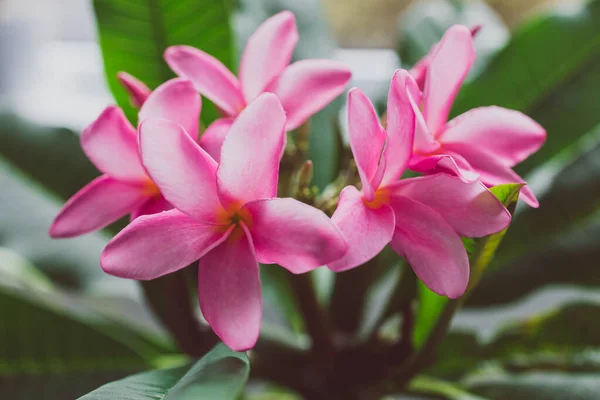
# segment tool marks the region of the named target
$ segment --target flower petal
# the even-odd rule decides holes
[[[148,196],[144,194],[142,186],[119,181],[107,175],[102,175],[91,182],[70,198],[60,211],[50,227],[49,236],[56,238],[62,238],[73,237],[100,229],[128,214],[148,200]]]
[[[384,185],[398,180],[406,168],[412,152],[415,132],[415,109],[418,109],[418,104],[413,97],[413,93],[418,93],[418,88],[415,83],[406,70],[397,70],[393,75],[388,95],[387,112],[387,122],[386,127],[388,140],[385,149],[384,154],[386,166],[385,174],[383,180]]]
[[[217,163],[220,162],[221,151],[224,140],[234,120],[230,118],[222,118],[216,120],[205,130],[200,139],[200,144],[206,151]]]
[[[181,126],[171,121],[160,119],[151,119],[142,123],[140,127],[140,147],[144,164],[148,172],[167,200],[183,212],[197,219],[210,223],[214,223],[217,212],[222,209],[217,193],[216,184],[216,172],[217,164],[203,149],[188,136]]]
[[[436,211],[446,220],[459,235],[470,237],[479,237],[495,233],[507,227],[511,219],[510,213],[506,209],[490,191],[479,181],[468,183],[462,182],[460,178],[443,173],[429,176],[401,180],[391,188],[393,195],[407,197],[424,205]]]
[[[258,265],[249,235],[246,231],[240,239],[232,237],[221,244],[205,255],[200,261],[198,277],[198,292],[200,307],[203,315],[214,331],[228,347],[236,351],[246,351],[254,346],[258,338],[262,313],[262,300]]]
[[[451,108],[457,93],[474,60],[475,54],[471,32],[465,25],[454,25],[447,30],[439,44],[439,46],[432,55],[426,78],[424,94],[423,114],[428,127],[435,138],[440,133],[447,120]]]
[[[391,203],[396,216],[396,229],[391,244],[392,248],[398,253],[406,258],[416,274],[426,286],[438,294],[454,298],[460,297],[466,289],[469,279],[469,264],[466,251],[460,238],[450,225],[435,211],[420,203],[405,197],[395,197]]]
[[[545,141],[546,135],[544,128],[527,116],[517,111],[492,106],[473,109],[450,121],[440,137],[440,142],[451,144],[456,143],[476,148],[476,151],[485,151],[501,164],[508,166],[513,166],[522,161],[538,150]]]
[[[194,141],[198,141],[198,126],[201,108],[201,100],[200,96],[195,89],[191,81],[181,78],[174,78],[162,84],[152,92],[142,107],[139,113],[139,124],[148,119],[153,118],[162,118],[170,120],[177,123],[182,126]]]
[[[124,278],[140,280],[148,280],[157,278],[185,267],[197,260],[228,237],[229,231],[225,228],[204,224],[197,221],[177,210],[171,210],[157,214],[140,216],[133,221],[110,241],[104,250],[101,257],[101,265],[104,271],[112,275]]]
[[[131,221],[138,217],[142,215],[148,215],[155,214],[172,209],[173,205],[166,200],[161,194],[157,196],[152,198],[147,201],[131,213]]]
[[[108,106],[91,125],[84,130],[81,136],[81,144],[85,153],[95,166],[102,172],[120,180],[139,182],[147,180],[147,175],[140,161],[137,142],[136,132],[126,118],[122,110],[115,106]]]
[[[448,174],[457,176],[464,182],[472,182],[479,179],[479,175],[465,159],[464,157],[454,152],[449,152],[449,154],[443,154],[427,155],[413,154],[411,158],[409,166],[412,171],[428,174],[446,173]]]
[[[348,243],[348,251],[343,258],[327,264],[331,270],[338,272],[350,269],[361,265],[374,257],[391,241],[394,230],[395,222],[394,214],[391,208],[384,204],[377,208],[371,208],[366,206],[360,193],[354,186],[348,186],[342,190],[337,208],[332,217],[332,222],[339,227]]]
[[[287,118],[287,131],[297,128],[311,116],[323,108],[343,92],[351,76],[351,72],[343,63],[331,60],[310,59],[298,61],[288,66],[277,79],[272,82],[265,90],[276,94],[285,109]]]
[[[380,161],[385,144],[386,136],[385,132],[379,123],[379,119],[371,102],[363,92],[357,88],[352,88],[348,94],[348,127],[350,144],[362,183],[363,192],[368,200],[374,199],[374,192],[377,188],[379,182],[372,183],[377,174],[380,165]]]
[[[470,146],[455,144],[445,146],[451,151],[457,153],[466,158],[473,168],[480,176],[480,180],[488,187],[494,186],[499,184],[512,183],[526,183],[524,179],[514,172],[510,167],[503,165],[492,155],[482,149],[477,149]],[[520,198],[530,206],[536,208],[540,205],[534,194],[528,186],[524,186],[521,190],[520,194]]]
[[[135,108],[140,108],[148,97],[150,95],[151,91],[145,84],[136,78],[129,74],[125,72],[118,72],[117,77],[122,85],[126,90],[129,94],[131,103]]]
[[[293,273],[303,273],[338,259],[344,255],[348,247],[340,231],[322,211],[291,198],[274,198],[270,199],[253,201],[245,205],[251,216],[251,223],[248,227],[253,241],[257,257],[260,262],[266,264],[279,264]]]
[[[164,57],[167,63],[176,74],[192,81],[195,87],[200,93],[208,98],[230,116],[235,116],[245,105],[238,80],[221,62],[212,56],[198,49],[188,46],[172,46],[166,49]]]
[[[244,109],[232,125],[226,137],[222,147],[221,159],[217,172],[217,182],[219,193],[222,203],[226,206],[232,203],[244,203],[254,200],[275,197],[277,192],[279,165],[285,146],[285,113],[276,96],[270,93],[266,93],[261,95]]]
[[[272,80],[280,74],[290,62],[295,47],[298,41],[298,33],[294,14],[289,11],[283,11],[269,18],[263,22],[247,41],[241,59],[239,70],[239,76],[246,101],[250,102],[262,92]]]

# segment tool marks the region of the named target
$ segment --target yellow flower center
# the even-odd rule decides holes
[[[368,207],[372,209],[378,209],[383,205],[389,203],[390,197],[389,190],[385,188],[380,188],[375,192],[373,200],[367,200],[363,198],[363,203]]]

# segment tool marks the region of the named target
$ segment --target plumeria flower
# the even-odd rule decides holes
[[[352,89],[348,95],[348,126],[350,143],[362,184],[362,191],[351,185],[343,189],[332,220],[342,231],[349,245],[349,250],[344,257],[327,265],[334,271],[343,271],[361,265],[375,256],[389,243],[396,252],[405,257],[419,278],[434,292],[453,298],[461,296],[467,287],[469,276],[469,266],[467,254],[460,237],[474,237],[487,235],[504,229],[510,222],[510,214],[487,188],[479,181],[463,182],[460,178],[443,173],[421,177],[399,180],[406,168],[411,154],[414,134],[416,104],[413,99],[419,88],[406,70],[397,70],[393,77],[388,96],[387,119],[387,133],[380,124],[372,103],[359,89]]]
[[[479,179],[488,186],[506,183],[524,183],[524,180],[513,171],[512,167],[525,159],[540,148],[545,140],[546,132],[542,127],[526,115],[516,111],[494,106],[475,108],[447,122],[449,113],[457,93],[475,57],[471,33],[467,27],[456,24],[446,32],[433,54],[426,72],[425,87],[422,97],[418,102],[422,107],[422,113],[417,111],[416,128],[413,156],[410,161],[410,168],[419,172],[431,173],[444,170],[456,174],[466,180]],[[524,202],[536,208],[539,204],[532,191],[526,185],[521,192]]]
[[[290,198],[276,198],[279,166],[285,144],[285,112],[274,94],[263,94],[245,108],[233,124],[223,145],[220,165],[193,141],[182,126],[168,120],[154,119],[144,122],[140,129],[140,145],[143,163],[153,180],[165,196],[177,209],[137,218],[108,244],[101,257],[102,268],[111,275],[140,280],[153,279],[180,269],[199,259],[198,294],[202,313],[216,334],[232,349],[240,351],[253,347],[258,337],[261,317],[261,298],[258,263],[279,264],[293,273],[303,273],[339,258],[347,251],[347,245],[340,231],[322,211]]]
[[[81,135],[81,145],[86,155],[102,174],[70,198],[58,214],[49,230],[50,236],[57,238],[72,237],[100,229],[128,214],[133,219],[140,215],[158,212],[171,208],[142,165],[139,153],[136,129],[129,122],[121,109],[115,106],[109,106],[101,114]],[[166,82],[160,86],[145,99],[139,113],[139,121],[143,121],[149,117],[169,119],[183,125],[193,138],[198,138],[198,123],[201,106],[200,96],[189,81],[178,77]]]
[[[239,70],[239,80],[218,60],[198,49],[186,46],[170,46],[165,53],[165,59],[171,68],[180,76],[190,79],[200,93],[210,99],[223,112],[224,117],[213,122],[203,134],[200,145],[219,162],[221,144],[235,117],[254,99],[263,92],[272,92],[276,94],[285,109],[287,118],[286,131],[296,128],[342,93],[351,76],[351,72],[344,64],[332,60],[318,59],[303,60],[290,64],[293,52],[298,40],[298,33],[294,15],[288,10],[277,14],[265,21],[248,40],[242,55]]]

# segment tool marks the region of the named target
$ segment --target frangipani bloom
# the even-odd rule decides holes
[[[303,273],[343,256],[347,249],[343,236],[322,211],[290,198],[276,198],[279,165],[285,144],[285,114],[275,94],[263,94],[248,106],[234,122],[222,148],[220,165],[189,137],[182,126],[167,120],[148,120],[140,127],[140,146],[144,166],[164,195],[177,209],[137,218],[108,244],[101,257],[102,268],[111,275],[140,280],[153,279],[180,269],[199,259],[198,294],[202,313],[217,335],[232,349],[240,351],[253,347],[258,337],[261,315],[261,298],[258,263],[277,263],[294,273]]]
[[[332,60],[320,59],[301,60],[289,65],[293,52],[298,40],[298,33],[294,16],[289,10],[277,14],[265,21],[248,40],[242,55],[239,70],[239,80],[218,60],[198,49],[187,46],[172,46],[165,51],[165,59],[171,68],[180,76],[190,79],[200,93],[210,99],[223,113],[225,117],[217,120],[208,127],[201,138],[200,145],[219,162],[220,148],[224,138],[235,117],[254,99],[263,92],[272,92],[276,94],[283,106],[287,118],[286,131],[296,128],[342,93],[351,76],[351,72],[344,64]]]
[[[417,112],[416,129],[413,155],[410,161],[410,169],[421,172],[450,171],[467,180],[479,179],[488,186],[492,186],[504,183],[524,183],[524,180],[513,171],[512,167],[525,159],[540,148],[545,139],[546,133],[542,127],[526,115],[516,111],[493,106],[475,108],[447,122],[449,113],[456,95],[475,57],[471,32],[465,26],[455,25],[448,30],[431,56],[431,60],[426,72],[425,87],[422,98],[422,112]],[[521,191],[522,197],[526,203],[534,207],[538,207],[538,202],[531,190],[526,186]]]
[[[342,231],[349,245],[349,250],[343,258],[327,265],[334,271],[342,271],[361,265],[375,256],[389,243],[396,252],[405,257],[419,278],[432,290],[439,294],[454,298],[463,294],[469,281],[469,266],[467,254],[460,237],[484,236],[504,229],[510,222],[510,214],[480,181],[464,182],[457,177],[443,173],[422,177],[399,180],[408,163],[413,143],[416,102],[412,101],[419,89],[406,70],[397,70],[393,77],[388,97],[387,120],[387,132],[381,126],[371,102],[359,89],[352,89],[348,95],[348,123],[350,143],[362,183],[362,192],[351,185],[343,189],[332,220]]]
[[[133,219],[142,214],[151,214],[171,208],[143,167],[140,159],[136,129],[129,122],[121,109],[115,106],[109,106],[102,113],[81,135],[81,143],[83,150],[90,160],[103,174],[83,188],[67,201],[55,219],[49,230],[50,236],[58,238],[72,237],[100,229],[128,214]],[[149,118],[165,118],[183,125],[193,138],[197,138],[199,113],[201,108],[200,96],[188,80],[177,78],[166,82],[160,86],[145,99],[139,113],[139,122]]]

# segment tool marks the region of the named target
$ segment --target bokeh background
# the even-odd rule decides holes
[[[538,194],[541,204],[538,210],[518,206],[514,223],[484,279],[452,323],[453,334],[448,338],[435,374],[457,380],[468,369],[488,358],[498,358],[503,369],[512,372],[530,369],[584,372],[593,382],[600,367],[600,215],[600,2],[571,0],[453,0],[240,0],[231,3],[232,49],[228,63],[233,66],[246,37],[267,17],[286,8],[296,13],[301,39],[294,58],[330,57],[346,62],[353,70],[352,86],[360,86],[377,104],[384,104],[392,71],[415,63],[452,23],[484,26],[475,40],[478,58],[455,105],[454,115],[474,106],[495,104],[524,111],[548,129],[548,142],[541,151],[517,168]],[[146,367],[146,355],[175,353],[172,341],[146,307],[138,284],[104,275],[97,260],[109,236],[102,232],[68,240],[50,240],[46,231],[61,205],[94,171],[79,149],[76,135],[114,100],[106,80],[92,1],[84,0],[0,0],[0,399],[73,399],[108,381]],[[344,136],[344,101],[342,97],[312,119],[311,153],[316,169],[314,183],[321,188],[335,178],[340,149],[338,133]],[[274,276],[264,276],[265,323],[282,332],[293,331],[302,339],[293,304],[281,299],[285,290]],[[325,272],[316,276],[323,296],[335,289],[334,278]],[[480,390],[503,388],[502,376],[493,382],[475,381]],[[587,387],[588,380],[567,381],[567,385]],[[536,389],[558,379],[525,384]],[[122,330],[125,321],[136,329]],[[207,7],[216,1],[203,0]],[[600,394],[600,384],[592,387]]]

